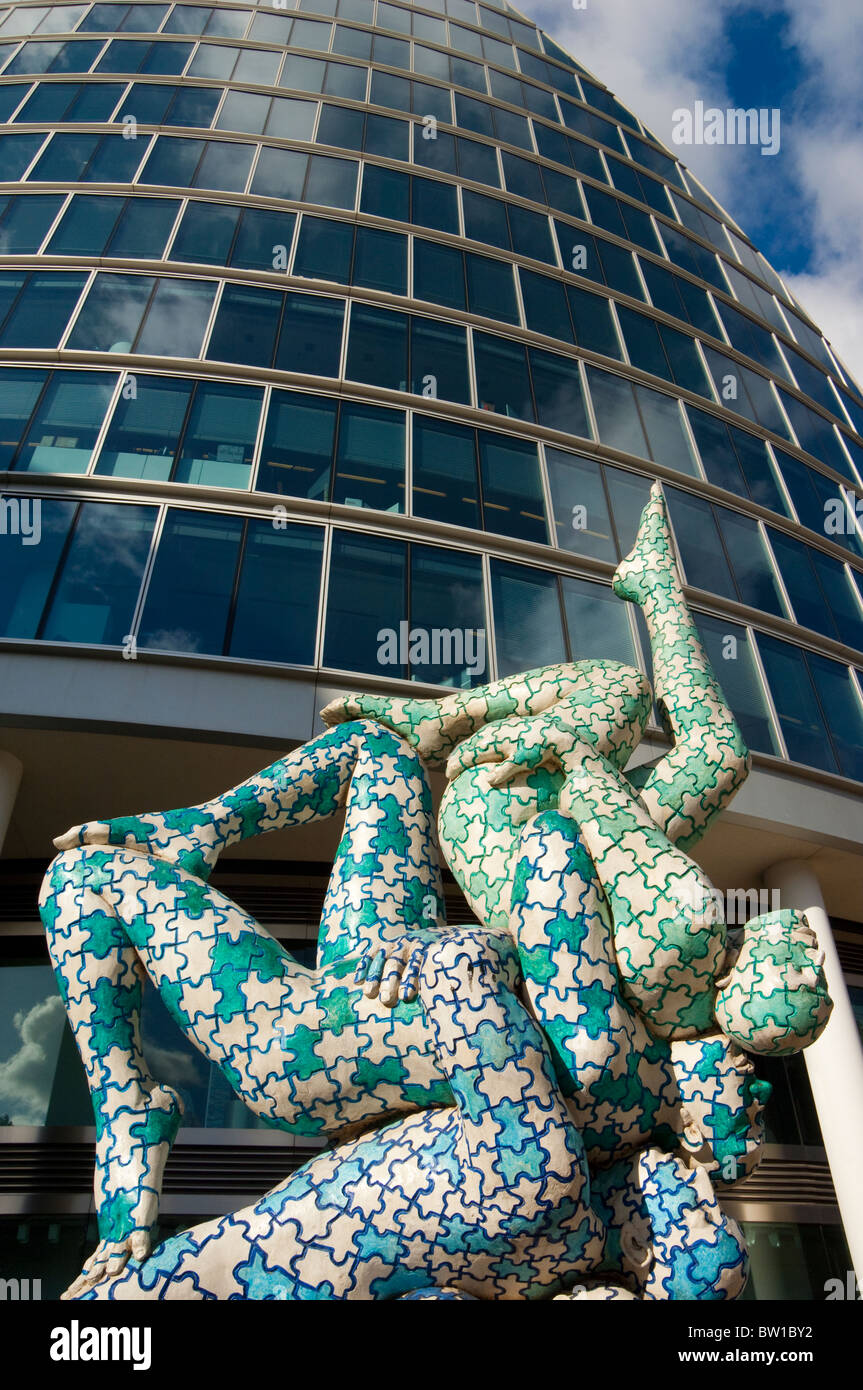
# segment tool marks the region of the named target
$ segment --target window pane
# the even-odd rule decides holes
[[[758,645],[790,759],[836,773],[839,769],[827,736],[824,723],[802,652],[789,644],[759,633]]]
[[[329,280],[345,284],[349,283],[355,230],[351,224],[327,218],[319,218],[306,214],[301,221],[296,253],[294,259],[293,274],[307,278]]]
[[[286,265],[292,241],[296,214],[256,209],[245,209],[229,264],[243,268],[271,270],[279,263]]]
[[[622,452],[633,454],[643,457],[647,455],[645,436],[636,408],[632,384],[620,377],[588,367],[587,372],[592,400],[600,439],[603,443]]]
[[[691,476],[698,476],[697,468],[685,433],[677,399],[643,386],[635,386],[635,393],[645,429],[652,459]]]
[[[708,481],[740,496],[747,496],[746,484],[725,422],[688,404],[686,409]]]
[[[841,773],[863,781],[863,708],[847,667],[809,652],[807,659],[839,760]]]
[[[48,375],[47,371],[35,369],[1,369],[0,374],[0,469],[8,469],[17,450],[20,439]]]
[[[479,435],[479,452],[484,524],[486,530],[544,544],[548,540],[536,444],[482,431]]]
[[[834,639],[839,635],[832,616],[813,571],[810,561],[811,550],[795,538],[769,527],[768,532],[772,549],[790,599],[796,621],[801,625]]]
[[[855,597],[846,567],[838,561],[819,551],[809,548],[809,557],[827,599],[840,639],[848,645],[863,650],[863,619],[860,605]]]
[[[334,443],[337,406],[336,400],[277,390],[271,396],[257,484],[257,490],[329,501],[331,467]]]
[[[404,511],[405,419],[403,412],[344,402],[341,407],[333,498],[336,503],[393,512]]]
[[[35,637],[57,565],[77,507],[77,503],[50,499],[22,499],[19,504],[18,521],[18,534],[14,534],[10,526],[0,533],[0,636],[26,639]]]
[[[161,258],[180,205],[178,200],[159,198],[136,197],[128,200],[117,226],[106,247],[106,254],[114,257]]]
[[[233,206],[193,201],[188,204],[171,250],[171,259],[175,260],[225,265],[235,233],[241,210]]]
[[[627,607],[614,593],[611,587],[571,577],[561,577],[561,586],[572,660],[583,660],[591,658],[620,661],[630,665],[637,665]]]
[[[282,370],[300,372],[319,376],[338,377],[344,316],[344,301],[297,293],[287,293],[275,366]]]
[[[480,523],[478,499],[475,433],[473,429],[415,414],[413,421],[413,513],[431,519],[479,529]]]
[[[101,255],[123,206],[123,198],[99,195],[80,195],[73,197],[47,248],[51,255]]]
[[[346,376],[350,379],[402,391],[407,390],[407,315],[386,310],[376,309],[356,302],[352,305],[346,372]]]
[[[314,155],[309,157],[305,199],[308,203],[332,207],[354,209],[359,162],[334,157]]]
[[[517,324],[519,320],[516,302],[512,268],[511,264],[467,253],[465,257],[469,308],[472,313]]]
[[[400,623],[406,620],[406,548],[403,542],[376,537],[356,535],[336,530],[333,535],[328,588],[324,666],[404,679],[409,674],[407,666],[392,658],[392,644],[384,645],[388,628],[398,637]]]
[[[314,664],[323,543],[323,532],[321,528],[290,524],[278,529],[268,521],[249,521],[236,604],[228,649],[231,656],[263,661],[307,665]]]
[[[0,343],[3,347],[56,347],[65,329],[72,311],[76,305],[86,279],[84,275],[57,272],[31,275],[3,328]]]
[[[555,543],[558,548],[616,563],[617,559],[599,466],[596,461],[546,446],[546,453],[555,528]]]
[[[361,202],[361,210],[369,214],[405,222],[410,221],[410,180],[408,176],[395,171],[364,163]]]
[[[768,455],[767,447],[764,441],[741,429],[731,427],[730,432],[739,463],[751,496],[754,501],[782,515],[790,515],[789,508],[776,480]]]
[[[280,292],[241,284],[226,284],[223,292],[206,355],[209,360],[244,363],[259,366],[269,366],[272,360],[281,314],[284,295]]]
[[[184,379],[139,375],[134,378],[134,393],[130,389],[131,378],[125,382],[103,445],[96,468],[97,474],[109,474],[126,477],[138,477],[164,481],[170,478],[174,456],[193,389],[194,383]]]
[[[250,192],[291,200],[298,200],[302,198],[308,156],[300,152],[264,146],[257,163],[251,185]]]
[[[139,178],[140,182],[148,185],[189,187],[207,142],[200,140],[162,135],[157,138]]]
[[[410,320],[411,336],[411,390],[415,393],[470,404],[470,391],[465,327],[460,325],[448,324],[436,320],[414,317]]]
[[[780,594],[779,587],[766,551],[757,521],[716,505],[714,511],[726,548],[742,601],[747,604],[782,617],[787,616]]]
[[[730,622],[696,613],[695,618],[705,650],[718,679],[724,695],[740,726],[745,740],[752,750],[780,756],[780,751],[769,715],[766,697],[758,674],[746,629]]]
[[[41,635],[45,640],[50,640],[119,646],[129,632],[147,557],[156,514],[156,508],[119,504],[85,503],[81,507],[72,542],[65,559],[62,575],[49,609]]]
[[[528,352],[539,424],[585,438],[590,438],[592,433],[587,417],[578,362],[533,347]]]
[[[566,653],[556,576],[530,567],[491,560],[491,577],[498,673],[501,677],[538,667],[566,661]]]
[[[16,469],[42,473],[85,473],[117,379],[114,374],[73,371],[58,371],[53,373],[47,389],[32,421],[16,464]]]
[[[527,327],[535,332],[547,335],[571,344],[574,340],[567,300],[566,286],[561,282],[522,268],[519,272]]]
[[[203,158],[195,174],[193,182],[195,187],[227,191],[242,192],[245,188],[255,151],[254,144],[212,141],[207,143]]]
[[[228,487],[247,487],[256,437],[263,393],[261,389],[234,384],[216,383],[198,383],[175,474],[176,481]]]
[[[410,550],[410,675],[415,680],[460,688],[478,685],[488,679],[486,639],[481,557],[415,544]]]
[[[181,652],[196,652],[219,655],[223,653],[243,524],[243,519],[169,509],[151,578],[138,641],[141,647]]]
[[[474,339],[478,404],[480,408],[515,418],[533,421],[534,417],[525,351],[521,345],[486,333],[474,332]]]
[[[0,227],[0,253],[9,255],[30,253],[38,250],[63,201],[61,195],[31,195],[12,199]]]
[[[699,588],[736,600],[738,596],[725,555],[722,549],[712,507],[705,500],[667,486],[665,491],[678,549],[686,574],[686,582]]]
[[[216,282],[164,278],[159,280],[142,329],[134,350],[139,353],[194,358],[199,356],[216,289]]]
[[[621,558],[627,554],[634,544],[643,510],[649,500],[651,479],[610,465],[602,465],[611,502],[612,515]]]
[[[357,227],[352,280],[354,284],[403,295],[407,289],[407,237],[367,227]]]
[[[465,285],[463,253],[454,248],[415,237],[414,242],[414,279],[413,292],[415,298],[460,309],[466,309]]]
[[[436,181],[416,176],[412,176],[412,203],[411,220],[419,225],[459,235],[459,228],[457,193],[455,187]]]
[[[613,358],[621,359],[622,353],[611,317],[610,301],[571,284],[565,287],[575,329],[575,340],[578,345]]]

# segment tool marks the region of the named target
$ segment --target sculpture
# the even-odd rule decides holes
[[[199,807],[78,826],[60,838],[40,896],[50,951],[90,1084],[97,1127],[96,1200],[102,1241],[67,1296],[203,1298],[551,1297],[578,1286],[578,1297],[733,1298],[745,1281],[745,1248],[735,1224],[720,1212],[709,1176],[742,1177],[758,1160],[767,1084],[756,1080],[746,1052],[793,1052],[817,1038],[831,1010],[814,936],[801,914],[784,911],[748,922],[739,941],[728,938],[710,886],[688,854],[746,777],[750,758],[701,646],[677,577],[661,491],[655,486],[633,551],[614,576],[617,595],[642,606],[651,640],[655,689],[675,743],[655,765],[624,771],[646,725],[652,694],[643,675],[617,662],[590,661],[536,671],[436,701],[357,696],[333,702],[323,713],[327,731],[239,787]],[[326,1136],[334,1145],[249,1209],[196,1227],[149,1253],[164,1164],[180,1121],[179,1097],[149,1075],[139,1042],[138,1015],[144,971],[181,1027],[255,1113],[291,1133]],[[303,967],[206,880],[223,847],[256,833],[335,815],[344,805],[345,825],[325,900],[314,972]],[[439,813],[440,842],[480,926],[446,927],[427,766],[445,766],[449,780]]]

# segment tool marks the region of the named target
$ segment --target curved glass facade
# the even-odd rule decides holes
[[[609,587],[655,478],[664,486],[687,592],[709,653],[753,752],[833,778],[863,782],[863,395],[771,266],[703,187],[599,81],[512,7],[469,0],[274,0],[274,4],[0,4],[0,653],[159,654],[162,663],[318,677],[325,686],[464,687],[554,661],[606,656],[650,667],[639,617]],[[41,1090],[29,1109],[0,1094],[7,1124],[86,1124],[71,1044],[56,1015]],[[153,1002],[151,1042],[178,1057],[195,1125],[234,1128],[247,1122],[185,1040],[167,1034]],[[799,1061],[775,1066],[771,1142],[817,1146],[818,1130]],[[42,952],[13,953],[0,975],[10,1010],[24,978],[38,1012],[52,993]]]
[[[754,750],[863,779],[863,717],[856,654],[863,651],[863,541],[856,503],[863,465],[861,396],[772,269],[703,189],[609,92],[516,12],[455,0],[419,8],[377,0],[304,0],[297,10],[236,5],[15,5],[0,16],[0,249],[0,413],[5,481],[0,632],[5,640],[123,646],[461,685],[572,655],[645,659],[629,614],[617,613],[607,583],[653,476],[666,486],[684,574],[710,644],[734,635],[744,659],[720,668]],[[380,668],[377,632],[403,623],[483,632],[485,662],[433,659]],[[28,550],[22,530],[36,516],[44,539]],[[106,558],[104,534],[123,542]]]

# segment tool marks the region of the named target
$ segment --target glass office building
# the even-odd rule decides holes
[[[0,1275],[42,1277],[45,1297],[65,1286],[92,1244],[92,1121],[83,1078],[44,948],[34,902],[54,836],[72,822],[205,800],[319,730],[316,711],[341,689],[437,694],[554,661],[606,656],[650,667],[638,615],[612,595],[610,580],[655,478],[664,486],[691,607],[755,758],[752,779],[703,848],[703,864],[721,890],[768,892],[775,866],[804,859],[820,884],[849,991],[844,1006],[863,1015],[863,816],[863,399],[859,388],[774,270],[706,190],[596,78],[510,5],[469,0],[304,0],[288,3],[0,4],[0,825],[8,824],[0,867]],[[845,1162],[799,1059],[758,1065],[774,1083],[764,1164],[727,1199],[753,1244],[752,1297],[816,1298],[851,1266],[832,1177]],[[164,1230],[240,1206],[282,1179],[309,1151],[258,1127],[149,997],[143,1031],[162,1078],[182,1090],[188,1113],[165,1180]],[[249,842],[222,863],[214,880],[304,959],[310,959],[335,836],[327,827]],[[381,643],[384,631],[468,634],[472,640]],[[452,920],[469,911],[450,882]]]

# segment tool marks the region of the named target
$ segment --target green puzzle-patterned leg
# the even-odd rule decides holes
[[[642,607],[650,636],[656,697],[665,711],[675,747],[654,766],[641,767],[628,775],[655,823],[673,843],[686,850],[696,844],[747,777],[751,759],[741,732],[727,705],[686,604],[676,566],[664,498],[657,483],[642,517],[636,544],[628,557],[619,565],[613,582],[616,594]]]

